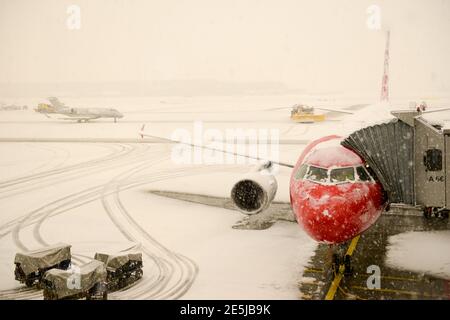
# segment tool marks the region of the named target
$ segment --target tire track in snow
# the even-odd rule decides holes
[[[55,206],[49,209],[47,205],[32,212],[25,218],[30,219],[26,225],[35,224],[33,234],[37,242],[43,245],[48,245],[40,234],[40,228],[47,218],[64,213],[72,209],[100,199],[106,204],[106,211],[116,222],[119,229],[126,238],[133,241],[140,237],[146,245],[143,249],[144,253],[150,260],[154,261],[158,274],[153,277],[145,277],[126,290],[122,290],[112,293],[112,298],[128,298],[175,299],[180,297],[189,290],[195,279],[198,269],[194,262],[186,257],[174,253],[159,243],[142,228],[136,222],[127,211],[121,201],[119,195],[120,191],[133,188],[153,182],[210,171],[211,167],[194,169],[188,168],[155,173],[133,180],[129,180],[130,177],[144,169],[155,165],[154,161],[150,165],[147,158],[144,163],[140,164],[133,169],[126,171],[115,178],[108,184],[89,188],[62,198],[50,204]],[[0,291],[0,298],[41,298],[42,294],[31,289],[24,291],[19,288],[8,292]],[[128,223],[117,223],[117,219],[121,216],[126,219]],[[17,231],[16,239],[18,246],[22,245]],[[16,230],[20,231],[24,226],[22,222]],[[177,272],[177,279],[173,280],[173,274]],[[75,255],[81,258],[90,259],[90,257]],[[154,251],[159,251],[156,255]]]
[[[29,225],[34,224],[39,217],[62,207],[63,206],[57,204],[63,199],[59,199],[38,209],[37,209],[22,217],[20,217],[1,226],[0,230],[8,229],[1,234],[0,233],[0,238],[12,232],[13,240],[17,247],[26,252],[28,248],[21,242],[19,235],[21,229]],[[42,298],[42,293],[35,288],[25,288],[22,287],[0,291],[0,298],[9,299],[23,299]],[[97,194],[101,191],[103,186],[101,185],[97,187],[89,188],[86,195],[86,190],[75,193],[79,197],[74,200],[69,201],[71,204],[81,200],[80,198],[85,200]],[[111,160],[111,154],[106,157],[104,157],[83,163],[81,164],[87,164],[91,165],[93,162],[97,163]],[[84,263],[86,257],[79,255],[75,255],[73,260],[78,261],[78,265]],[[126,149],[126,154],[128,154],[136,148],[125,148],[121,145],[121,152]],[[143,156],[148,147],[145,147],[144,152],[139,153],[139,156]],[[54,174],[58,174],[59,170],[57,171],[51,170]],[[63,200],[70,198],[70,196],[65,196]],[[36,175],[33,175],[32,179],[36,179]],[[98,192],[94,192],[96,188]],[[118,158],[120,160],[122,156]],[[123,165],[121,162],[119,165]],[[50,174],[47,171],[46,174]],[[78,169],[79,165],[76,166]]]
[[[66,181],[67,178],[81,176],[85,170],[90,169],[100,164],[110,161],[112,162],[120,159],[135,151],[136,147],[134,146],[126,146],[120,145],[121,149],[105,156],[100,158],[60,168],[50,170],[15,179],[5,181],[0,183],[0,199],[8,198],[14,195],[51,185],[53,185],[57,182]]]
[[[176,254],[161,244],[142,228],[133,218],[124,207],[119,197],[120,185],[130,177],[136,173],[152,166],[148,164],[144,164],[137,167],[133,170],[112,180],[110,184],[105,186],[105,190],[102,196],[102,202],[105,209],[113,222],[120,230],[128,240],[141,243],[145,254],[153,261],[159,270],[164,270],[168,275],[161,279],[159,278],[151,288],[146,287],[144,292],[141,290],[132,294],[127,293],[127,298],[176,299],[183,295],[190,287],[195,280],[198,270],[197,265],[191,260],[183,256]],[[167,178],[174,175],[185,174],[185,169],[166,174],[162,174],[158,177],[152,177],[151,182]],[[107,197],[105,193],[111,194]],[[134,291],[140,287],[138,286]]]
[[[118,157],[113,161],[109,158],[103,160],[108,163],[102,166],[104,167],[99,167],[98,165],[93,167],[89,163],[89,168],[81,172],[76,172],[77,178],[82,178],[82,174],[85,176],[92,173],[96,173],[109,170],[126,165],[135,157],[141,157],[145,152],[146,148],[145,150],[138,151],[136,155],[127,151],[127,155],[122,155]],[[21,220],[30,221],[26,214],[25,216],[19,217],[7,222],[0,226],[0,239],[4,236],[9,233],[9,228],[16,226],[18,222],[23,221]],[[59,177],[59,182],[65,182],[71,175],[63,175]],[[54,185],[55,181],[50,181],[46,185]],[[132,151],[136,152],[136,147],[134,147]],[[41,189],[45,185],[40,185]],[[19,192],[24,192],[27,190],[22,190]],[[54,202],[51,203],[46,205],[52,205]],[[41,208],[37,210],[43,210]]]
[[[20,239],[20,231],[25,227],[35,224],[33,234],[37,242],[44,246],[48,245],[42,238],[39,232],[40,227],[47,217],[63,213],[75,208],[80,207],[86,204],[100,199],[104,188],[104,184],[89,188],[78,192],[71,194],[47,204],[33,211],[21,218],[12,230],[5,232],[2,236],[12,233],[13,240],[18,248],[26,252],[28,248]],[[11,299],[29,299],[33,298],[37,299],[42,298],[42,293],[35,288],[26,288],[26,295],[23,287],[10,290],[0,291],[0,298]],[[145,152],[149,146],[144,146],[144,152],[140,152],[138,157],[133,160],[126,158],[127,165],[134,162],[148,162],[148,156]],[[93,258],[77,254],[73,254],[73,260],[77,261],[76,265],[80,265]],[[156,151],[155,154],[160,154],[160,151]]]

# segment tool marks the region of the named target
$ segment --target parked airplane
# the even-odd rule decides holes
[[[388,204],[388,200],[381,184],[375,175],[361,157],[353,151],[340,145],[341,140],[339,136],[332,135],[321,138],[310,143],[301,154],[295,166],[287,163],[267,161],[256,167],[234,184],[230,196],[231,200],[239,211],[248,215],[260,214],[269,207],[276,194],[278,186],[275,176],[271,172],[273,164],[285,167],[293,168],[291,175],[289,188],[290,196],[290,205],[297,222],[306,232],[310,237],[317,241],[329,244],[333,250],[334,266],[338,266],[344,260],[346,269],[350,269],[350,256],[341,256],[340,251],[347,242],[362,233],[374,224]],[[150,137],[177,143],[181,142],[150,135],[144,132],[143,127],[139,134],[143,137]],[[215,149],[219,152],[229,153],[228,151]],[[199,146],[203,148],[212,149],[207,146]],[[194,147],[198,146],[189,144]]]
[[[362,233],[374,224],[388,204],[388,200],[380,182],[362,158],[352,150],[340,145],[342,138],[335,135],[320,138],[308,144],[298,159],[295,165],[285,163],[268,161],[251,172],[234,184],[230,197],[236,208],[245,214],[251,215],[261,213],[269,207],[277,191],[277,182],[271,170],[273,164],[292,168],[289,188],[291,208],[298,223],[313,240],[330,244],[335,253],[333,257],[334,266],[339,265],[343,260],[347,271],[350,266],[350,256],[339,256],[339,250],[342,245]],[[382,102],[387,100],[387,74],[383,74]],[[145,133],[143,126],[140,135],[178,143],[182,142],[153,136]],[[231,153],[224,150],[216,150],[220,152]],[[384,59],[389,59],[387,54]]]
[[[289,182],[290,207],[296,221],[312,239],[329,245],[333,253],[333,268],[343,266],[346,273],[351,271],[350,255],[346,254],[342,250],[349,241],[356,238],[376,223],[383,211],[389,208],[389,198],[378,178],[365,161],[353,150],[341,145],[342,138],[336,135],[328,135],[310,142],[303,151],[294,165],[288,163],[267,161],[253,169],[235,183],[231,190],[230,198],[236,208],[243,213],[249,215],[261,214],[269,209],[277,191],[278,185],[272,170],[274,164],[292,169]],[[343,109],[356,111],[347,116],[346,122],[368,120],[376,122],[395,118],[390,113],[388,82],[389,39],[387,40],[384,65],[384,73],[382,79],[381,103],[355,105]],[[143,125],[140,132],[142,138],[149,137],[163,141],[182,144],[255,159],[262,159],[225,150],[163,138],[145,133]],[[417,109],[418,114],[425,114],[444,111],[450,108],[427,110],[423,107]],[[203,195],[194,194],[195,200],[190,201],[212,205],[206,200],[199,200]],[[287,209],[284,203],[274,203],[275,207]],[[189,197],[189,193],[183,193],[184,199]]]
[[[64,120],[74,120],[78,122],[87,122],[90,120],[101,118],[114,118],[114,122],[117,122],[117,119],[123,117],[123,114],[115,109],[109,108],[74,108],[66,106],[64,103],[60,102],[58,98],[54,97],[47,98],[50,102],[50,104],[45,104],[43,103],[39,104],[35,111],[44,114],[48,117],[48,114],[60,114],[68,117],[66,118],[61,118]]]

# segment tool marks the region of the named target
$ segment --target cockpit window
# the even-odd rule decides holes
[[[308,168],[308,165],[306,164],[302,164],[298,170],[295,176],[295,179],[302,179],[304,178]]]
[[[370,166],[366,166],[365,168],[369,174],[372,178],[374,180],[378,182],[379,182],[379,180],[377,176],[373,170]]]
[[[371,181],[370,177],[366,170],[361,166],[360,166],[356,168],[357,173],[360,181]]]
[[[308,171],[305,177],[305,179],[308,179],[313,181],[322,182],[327,182],[328,178],[328,171],[327,169],[311,166],[310,166]]]
[[[338,183],[354,181],[355,179],[354,167],[349,167],[347,168],[343,168],[333,169],[331,170],[330,179],[332,183]]]

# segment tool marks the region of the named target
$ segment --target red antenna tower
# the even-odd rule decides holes
[[[381,100],[382,101],[389,101],[389,49],[390,35],[390,31],[386,31],[386,44],[384,60],[384,71],[382,79]]]

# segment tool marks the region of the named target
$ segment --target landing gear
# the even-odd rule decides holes
[[[339,272],[340,264],[340,258],[339,254],[335,253],[332,256],[332,268],[333,274],[337,274]]]
[[[346,253],[346,246],[344,245],[333,245],[329,247],[332,252],[332,260],[331,267],[333,274],[335,274],[339,273],[341,267],[343,267],[343,274],[346,276],[351,276],[353,273],[353,268],[351,262],[351,256],[347,254]]]
[[[117,121],[117,118],[114,118],[114,123],[118,122]]]
[[[347,254],[344,257],[344,275],[347,276],[351,276],[353,273],[353,268],[351,264],[351,256]]]

